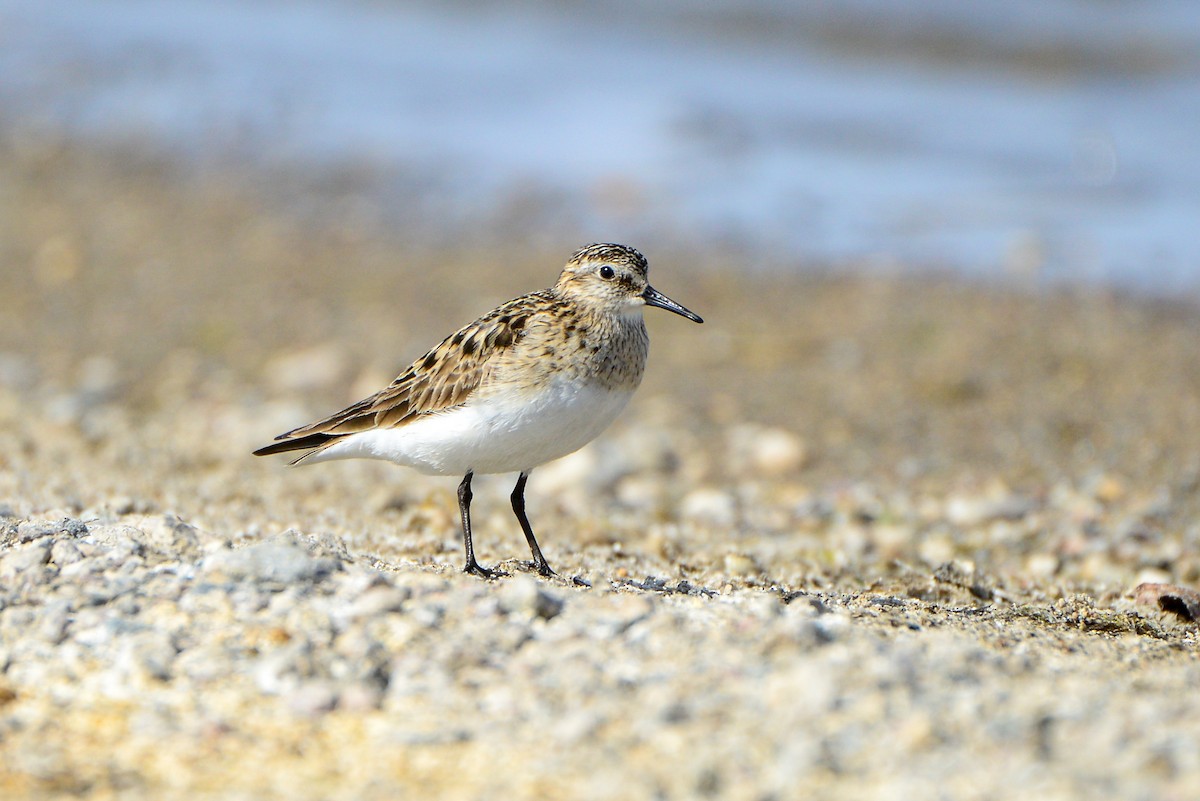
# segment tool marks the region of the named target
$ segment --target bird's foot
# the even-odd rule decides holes
[[[485,568],[474,561],[470,561],[464,567],[462,572],[487,580],[494,580],[509,574],[499,569],[493,569]]]
[[[517,563],[518,567],[524,571],[537,573],[541,576],[547,578],[557,576],[555,572],[544,559],[540,560],[522,560]]]

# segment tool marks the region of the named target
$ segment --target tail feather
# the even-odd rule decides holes
[[[313,450],[341,437],[337,435],[322,433],[315,433],[292,439],[286,439],[278,441],[253,451],[253,455],[264,456],[300,450]]]

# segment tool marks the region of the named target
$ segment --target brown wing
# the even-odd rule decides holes
[[[496,359],[512,347],[523,335],[531,317],[540,305],[543,309],[550,298],[547,292],[538,292],[510,301],[456,332],[415,362],[383,390],[328,417],[277,436],[276,442],[254,451],[254,455],[267,455],[290,451],[320,449],[345,436],[370,429],[400,427],[422,415],[433,413],[462,404],[488,377]]]

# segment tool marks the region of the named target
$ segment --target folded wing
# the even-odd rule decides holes
[[[300,461],[344,437],[370,429],[400,427],[423,415],[434,413],[463,404],[487,379],[497,359],[514,346],[524,334],[535,311],[535,300],[545,303],[544,293],[535,293],[511,301],[453,334],[412,364],[383,390],[330,416],[279,435],[273,443],[255,451],[260,456],[293,451],[308,451],[295,461]]]

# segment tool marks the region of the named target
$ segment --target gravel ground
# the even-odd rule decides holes
[[[736,254],[650,254],[658,286],[707,318],[701,328],[651,316],[653,351],[647,382],[623,419],[595,445],[532,474],[529,513],[559,580],[541,580],[518,569],[525,546],[507,505],[508,478],[476,481],[476,540],[482,562],[502,564],[513,575],[492,583],[462,576],[453,480],[424,478],[388,465],[349,462],[294,470],[248,453],[277,432],[367,393],[441,335],[507,297],[547,284],[577,242],[504,254],[415,252],[389,239],[368,202],[336,183],[312,194],[313,213],[276,207],[236,176],[183,176],[125,153],[83,153],[57,142],[11,136],[0,142],[0,295],[0,720],[0,796],[7,798],[697,798],[1191,798],[1200,782],[1200,683],[1195,624],[1135,602],[1134,586],[1146,581],[1199,585],[1200,313],[1192,305],[1060,290],[967,284],[943,277],[776,277],[723,268]]]

